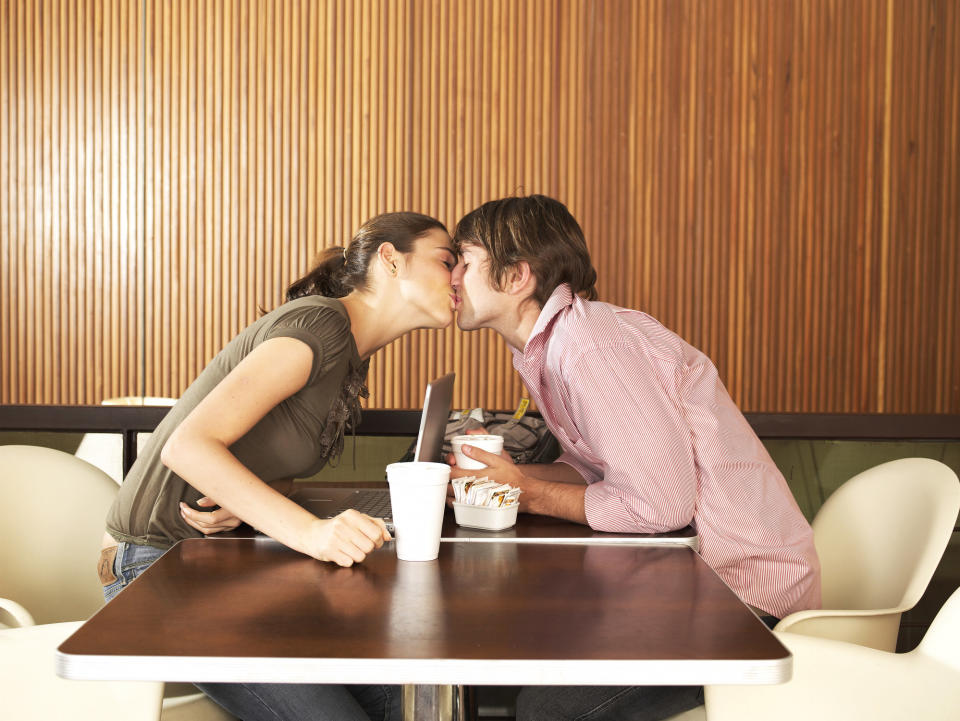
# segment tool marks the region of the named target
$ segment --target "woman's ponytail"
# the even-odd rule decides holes
[[[345,297],[352,290],[345,284],[348,274],[346,252],[342,246],[333,246],[322,251],[317,265],[305,276],[296,281],[287,288],[286,295],[287,301],[306,296],[317,295],[333,298]]]

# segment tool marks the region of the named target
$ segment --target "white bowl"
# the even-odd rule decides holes
[[[504,507],[494,507],[478,506],[456,502],[453,502],[457,525],[472,528],[495,531],[504,530],[515,525],[518,511],[518,504]]]

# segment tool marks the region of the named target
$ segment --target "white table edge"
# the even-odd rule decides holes
[[[355,683],[471,685],[762,685],[785,683],[792,677],[792,656],[761,660],[546,660],[377,659],[135,656],[66,654],[57,649],[55,672],[63,678],[78,680],[194,682]]]
[[[580,537],[576,538],[556,537],[501,538],[495,537],[461,537],[443,536],[440,541],[447,543],[496,543],[519,544],[562,545],[604,545],[639,546],[678,546],[690,548],[698,552],[698,536],[686,537],[661,538],[601,537]]]

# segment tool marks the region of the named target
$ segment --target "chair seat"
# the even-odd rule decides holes
[[[78,621],[0,630],[0,718],[27,721],[31,720],[68,719],[72,721],[97,721],[116,716],[116,711],[122,709],[124,721],[157,721],[161,706],[162,682],[73,681],[60,678],[55,673],[55,648],[81,625]]]
[[[699,706],[695,708],[681,713],[665,720],[666,721],[706,721],[707,718],[705,706]]]

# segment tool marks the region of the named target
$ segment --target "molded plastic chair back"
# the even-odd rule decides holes
[[[71,681],[55,675],[55,649],[80,625],[79,621],[0,631],[0,718],[20,721],[60,719],[75,721],[98,721],[109,718],[121,718],[125,721],[155,721],[160,717],[162,682]]]
[[[42,624],[86,619],[104,605],[102,590],[96,571],[96,563],[101,545],[106,516],[118,490],[117,484],[100,469],[71,455],[50,449],[28,446],[0,446],[0,549],[0,598],[1,621],[10,620],[16,625],[28,625],[35,621]],[[229,721],[234,718],[192,686],[178,685],[166,690],[171,697],[164,700],[162,721]],[[129,718],[122,706],[100,708],[100,714],[89,718]],[[64,713],[57,715],[37,715],[36,718],[87,718]],[[123,684],[119,684],[117,694],[134,693]],[[22,718],[0,712],[0,718]],[[92,682],[64,682],[81,686]],[[0,709],[7,708],[0,693]],[[50,674],[54,656],[50,650]],[[143,718],[158,718],[154,713]]]
[[[919,646],[909,653],[895,654],[844,642],[780,632],[775,633],[794,655],[793,678],[786,684],[771,686],[707,686],[706,691],[706,716],[709,721],[789,721],[869,719],[873,721],[898,721],[915,718],[931,721],[955,721],[960,715],[960,593],[958,589],[947,601]]]
[[[924,593],[951,536],[960,508],[960,484],[955,473],[942,463],[926,458],[908,458],[881,464],[850,479],[829,497],[813,521],[815,542],[821,564],[823,610],[798,612],[783,619],[776,630],[847,641],[887,651],[895,650],[901,614],[913,607]]]
[[[117,493],[118,486],[99,469],[66,453],[47,448],[9,445],[0,447],[0,595],[21,604],[39,624],[86,619],[105,604],[96,570],[106,515]]]

